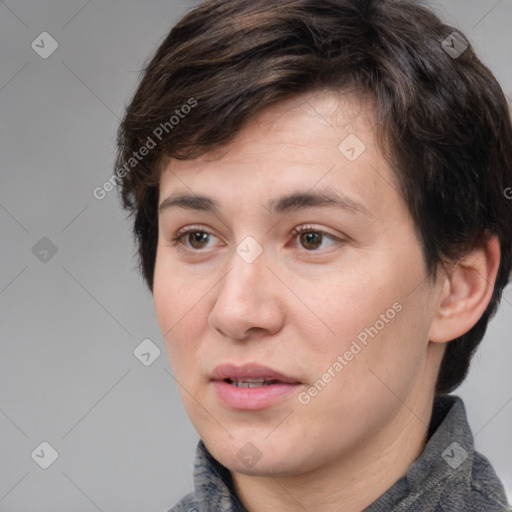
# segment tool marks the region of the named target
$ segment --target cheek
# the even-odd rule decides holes
[[[398,357],[412,364],[422,356],[426,342],[429,318],[426,306],[427,298],[420,287],[410,294],[422,274],[421,266],[398,267],[394,262],[382,260],[371,265],[352,266],[350,274],[342,269],[315,282],[297,281],[294,289],[299,297],[303,297],[309,311],[301,304],[294,307],[294,318],[298,320],[305,351],[308,355],[308,364],[319,377],[341,356],[344,360],[343,369],[336,374],[346,376],[337,382],[347,379],[348,386],[354,390],[364,384],[368,379],[375,380],[368,368],[394,367]]]
[[[294,318],[300,322],[304,330],[309,333],[308,337],[314,346],[322,353],[334,352],[341,353],[349,347],[351,342],[361,334],[360,338],[364,340],[365,329],[374,325],[376,321],[380,322],[380,314],[384,313],[391,308],[389,316],[394,316],[395,312],[392,308],[393,304],[400,295],[398,291],[394,293],[391,283],[379,283],[377,275],[372,276],[371,271],[345,273],[341,270],[337,273],[331,273],[314,282],[306,281],[297,282],[294,290],[303,303],[294,306]]]
[[[155,310],[160,327],[163,334],[167,333],[171,328],[174,332],[175,327],[187,320],[187,316],[193,312],[194,305],[198,303],[201,297],[200,280],[192,284],[189,279],[184,277],[177,262],[168,256],[165,248],[158,249],[155,263],[155,267],[153,289],[153,297]]]
[[[159,272],[158,265],[155,269],[155,276],[153,290],[154,307],[158,323],[171,361],[171,365],[176,366],[176,370],[182,372],[181,368],[190,366],[189,359],[196,354],[204,328],[205,312],[206,303],[203,290],[192,286],[175,274]]]

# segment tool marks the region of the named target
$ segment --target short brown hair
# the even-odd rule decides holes
[[[512,255],[512,201],[505,196],[512,185],[512,127],[506,98],[490,70],[477,58],[467,38],[416,1],[399,0],[209,0],[196,7],[171,30],[144,71],[143,77],[119,128],[116,172],[120,179],[122,204],[134,217],[133,232],[138,243],[139,267],[148,286],[152,292],[158,230],[158,196],[161,158],[191,159],[231,142],[251,117],[277,102],[300,93],[325,89],[341,91],[351,90],[375,101],[379,144],[393,170],[418,232],[428,275],[433,277],[443,261],[456,260],[494,233],[500,241],[501,259],[493,294],[485,313],[469,332],[448,343],[435,388],[438,393],[452,391],[466,377],[471,356],[484,335],[489,319],[494,315],[510,274]],[[133,157],[142,147],[151,148],[142,159]]]

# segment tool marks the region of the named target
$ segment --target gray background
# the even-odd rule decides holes
[[[152,298],[135,271],[134,245],[115,190],[100,202],[91,193],[112,175],[115,132],[124,107],[134,91],[139,71],[178,18],[195,4],[190,1],[71,1],[9,0],[0,3],[0,217],[1,235],[0,298],[0,512],[91,511],[164,512],[192,488],[192,463],[198,436],[184,412],[154,314]],[[512,499],[512,373],[509,366],[512,359],[512,288],[508,286],[502,304],[473,363],[470,376],[456,394],[464,397],[477,448],[491,460]],[[454,0],[431,3],[445,19],[465,32],[486,64],[493,70],[509,98],[512,91],[512,40],[510,32],[512,0]],[[30,46],[43,31],[49,32],[60,46],[48,59],[42,59]],[[146,338],[162,351],[148,367],[135,357],[134,350]],[[46,440],[58,453],[58,459],[45,470],[37,463],[43,460],[40,446]]]

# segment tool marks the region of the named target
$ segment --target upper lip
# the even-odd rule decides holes
[[[258,378],[268,380],[276,380],[280,382],[293,384],[301,382],[297,379],[286,375],[271,368],[255,363],[250,363],[240,366],[230,363],[226,363],[217,366],[213,371],[212,376],[212,380],[224,380],[228,379],[242,381],[246,378]]]

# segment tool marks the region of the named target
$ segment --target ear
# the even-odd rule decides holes
[[[478,321],[487,307],[492,296],[500,261],[500,247],[498,238],[493,235],[461,259],[456,261],[448,269],[443,272],[443,285],[435,309],[430,332],[430,341],[441,343],[448,342],[461,336],[470,330]]]

